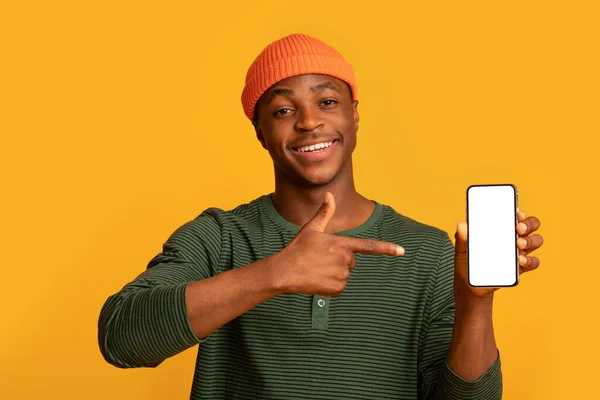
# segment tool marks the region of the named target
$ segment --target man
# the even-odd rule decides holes
[[[242,95],[244,113],[253,123],[258,139],[274,161],[275,191],[228,211],[212,207],[174,232],[144,273],[106,301],[99,320],[99,342],[106,361],[120,367],[152,367],[194,345],[200,344],[191,394],[192,399],[498,399],[502,390],[500,361],[492,325],[493,289],[469,287],[466,276],[466,223],[458,224],[455,248],[446,232],[403,216],[390,207],[365,198],[356,191],[353,180],[352,157],[359,123],[357,89],[353,69],[335,49],[312,37],[294,33],[267,46],[250,67]],[[541,235],[529,235],[540,227],[539,219],[519,213],[518,226],[521,273],[538,267],[540,261],[529,254],[542,245]]]

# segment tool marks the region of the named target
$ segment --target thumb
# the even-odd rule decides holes
[[[304,231],[313,231],[324,232],[335,211],[335,202],[333,194],[329,192],[326,192],[324,201],[317,211],[316,215],[303,226],[301,230]]]
[[[467,243],[468,227],[466,222],[462,222],[457,225],[457,230],[455,234],[456,244],[455,242],[456,253],[466,253],[467,249]]]

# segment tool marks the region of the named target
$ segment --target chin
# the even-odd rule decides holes
[[[311,186],[323,186],[328,184],[334,180],[337,175],[335,171],[321,171],[314,174],[306,173],[302,174],[300,178],[306,185]]]

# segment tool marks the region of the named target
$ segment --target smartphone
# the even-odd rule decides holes
[[[472,287],[505,287],[516,286],[519,281],[519,269],[516,225],[518,221],[518,190],[514,184],[488,184],[486,185],[472,185],[467,188],[467,217],[468,233],[467,237],[468,281]]]

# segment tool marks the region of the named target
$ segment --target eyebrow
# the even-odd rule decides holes
[[[331,89],[335,91],[339,92],[339,91],[332,83],[328,81],[329,82],[325,82],[312,87],[311,86],[311,91],[316,92],[325,89]]]
[[[271,93],[267,103],[270,103],[276,96],[281,95],[286,95],[293,96],[294,94],[293,90],[289,89],[280,88],[278,89],[274,89]]]
[[[294,95],[294,91],[290,89],[281,88],[277,88],[272,91],[270,95],[267,103],[270,103],[276,96],[281,95],[285,95],[292,96]],[[313,92],[317,92],[324,89],[331,89],[338,92],[340,91],[329,81],[314,86],[309,89]]]

